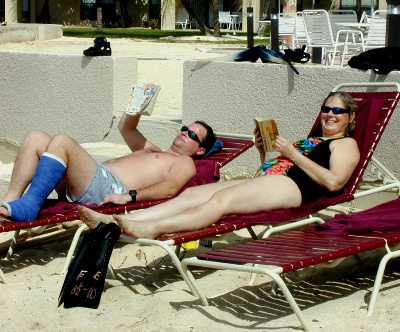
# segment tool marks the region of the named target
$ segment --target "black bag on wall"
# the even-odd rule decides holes
[[[348,63],[350,67],[362,70],[372,69],[375,73],[380,74],[387,74],[394,70],[400,70],[400,47],[385,47],[383,48],[379,48],[373,49],[363,52],[358,55],[351,58]]]

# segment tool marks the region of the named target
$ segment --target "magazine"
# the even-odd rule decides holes
[[[132,86],[131,93],[126,114],[132,115],[139,114],[145,115],[149,115],[153,112],[155,101],[157,98],[160,89],[160,85],[150,84],[137,84],[139,85]]]
[[[274,150],[274,148],[273,148],[276,138],[279,134],[277,126],[275,120],[271,119],[254,118],[256,128],[260,133],[262,140],[263,147],[265,152],[270,152]]]

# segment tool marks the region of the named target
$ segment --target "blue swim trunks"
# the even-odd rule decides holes
[[[67,199],[72,202],[76,202],[84,204],[95,204],[99,205],[103,202],[105,197],[112,194],[123,194],[128,192],[128,190],[124,184],[116,177],[112,174],[109,168],[101,164],[97,164],[96,173],[93,177],[87,189],[83,194],[78,197],[76,197],[69,192],[67,187]]]

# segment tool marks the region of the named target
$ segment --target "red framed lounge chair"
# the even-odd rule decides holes
[[[223,148],[219,151],[203,159],[196,161],[197,173],[184,187],[203,184],[215,181],[219,179],[219,172],[221,168],[253,146],[254,144],[250,137],[245,137],[242,135],[235,135],[221,134],[216,136],[223,142]],[[48,200],[46,203],[47,207],[41,211],[38,219],[34,221],[24,222],[0,222],[0,233],[14,231],[14,233],[6,258],[10,257],[17,242],[20,231],[25,229],[29,229],[34,227],[52,225],[68,221],[79,219],[78,204],[62,202],[55,200]],[[160,203],[164,200],[150,200],[148,201],[141,201],[124,205],[110,205],[93,208],[97,211],[108,214],[114,214],[123,213],[132,210],[146,208]],[[0,280],[4,280],[4,275],[0,268]]]
[[[357,124],[354,137],[358,142],[361,154],[360,161],[351,178],[344,189],[343,194],[329,198],[323,197],[317,201],[297,208],[276,210],[244,215],[231,215],[223,218],[216,224],[210,227],[196,231],[171,234],[165,234],[154,240],[139,238],[138,239],[122,235],[121,238],[124,242],[158,246],[164,249],[183,278],[190,287],[190,282],[182,269],[181,263],[178,257],[180,246],[185,242],[202,239],[211,236],[228,233],[246,227],[254,240],[258,237],[250,227],[262,224],[271,228],[263,235],[268,236],[273,232],[281,231],[298,227],[321,221],[321,219],[312,216],[306,219],[289,223],[291,221],[307,217],[330,206],[350,201],[357,197],[368,195],[377,192],[394,188],[400,189],[400,181],[380,163],[375,159],[372,155],[394,110],[400,99],[400,84],[388,82],[381,83],[352,83],[339,85],[332,91],[362,87],[370,89],[381,87],[391,88],[391,92],[350,92],[358,103],[359,107],[356,120]],[[386,177],[384,185],[357,193],[356,189],[368,164],[371,159]],[[83,225],[77,232],[71,245],[64,268],[65,273],[71,260],[81,233],[86,229]],[[320,129],[320,122],[318,117],[310,132],[309,137],[315,135]]]
[[[368,316],[372,315],[386,265],[389,260],[400,256],[400,250],[392,250],[388,247],[400,243],[400,198],[387,202],[371,209],[349,215],[337,215],[323,226],[327,226],[322,232],[312,226],[310,230],[295,230],[275,235],[267,239],[255,240],[217,250],[212,250],[197,257],[187,258],[182,261],[183,269],[187,275],[192,290],[200,299],[204,305],[208,305],[207,299],[196,286],[194,278],[187,266],[197,266],[216,269],[227,269],[269,275],[280,289],[305,330],[309,329],[300,309],[281,276],[283,274],[296,271],[307,267],[329,262],[373,249],[385,248],[387,253],[381,258],[368,308]]]

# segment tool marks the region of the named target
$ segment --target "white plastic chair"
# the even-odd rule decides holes
[[[279,18],[279,39],[284,41],[284,44],[287,44],[290,48],[294,48],[295,33],[296,21],[296,16],[282,16],[282,14]]]
[[[219,14],[219,22],[222,29],[223,25],[225,28],[229,28],[230,24],[231,24],[231,20],[230,13],[229,11],[220,11]]]
[[[335,37],[337,33],[340,29],[340,27],[336,24],[339,23],[358,23],[357,15],[355,11],[353,10],[329,10],[329,15],[332,27],[333,34]]]
[[[181,29],[185,29],[184,30],[188,28],[188,25],[190,28],[190,22],[189,15],[185,9],[181,7],[179,7],[178,10],[176,17],[177,17],[177,21],[175,22],[176,26],[181,27]]]
[[[379,48],[385,46],[386,30],[386,18],[379,15],[373,16],[367,18],[367,22],[369,26],[364,48],[366,49]]]
[[[362,31],[342,29],[337,31],[336,35],[333,34],[330,18],[328,12],[324,10],[304,10],[303,13],[306,29],[308,47],[322,47],[322,56],[326,65],[334,65],[336,56],[340,56],[340,65],[343,66],[345,57],[364,49],[364,39]]]
[[[386,18],[387,14],[387,10],[378,10],[374,11],[372,16],[375,17],[375,16],[379,16],[383,18]]]
[[[177,20],[176,25],[181,27],[184,30],[188,29],[187,28],[190,24],[188,19],[185,19],[185,21],[178,21]]]
[[[298,12],[295,16],[285,16],[281,15],[279,18],[279,39],[284,41],[284,44],[291,48],[300,47],[304,44],[307,44],[306,30],[303,15],[302,17],[302,12]]]
[[[235,35],[237,30],[238,32],[241,22],[241,16],[238,14],[229,14],[228,17],[229,22],[228,25],[228,30],[233,31]]]
[[[303,14],[302,12],[298,12],[296,13],[295,34],[295,38],[294,42],[296,47],[300,47],[304,44],[307,44],[307,40],[306,29]]]
[[[231,20],[235,30],[239,30],[241,28],[242,24],[242,16],[240,12],[233,12],[231,15]]]

